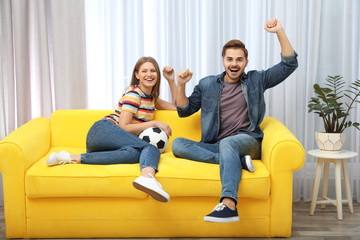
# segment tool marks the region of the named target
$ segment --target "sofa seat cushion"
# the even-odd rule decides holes
[[[92,165],[82,164],[70,164],[48,167],[46,163],[48,156],[53,152],[59,152],[65,148],[54,148],[45,156],[28,170],[25,177],[25,182],[26,194],[28,198],[65,197],[115,197],[146,198],[146,194],[135,189],[132,184],[133,180],[140,175],[139,164]],[[200,196],[209,197],[219,197],[221,192],[221,183],[219,173],[219,165],[196,162],[188,160],[176,158],[169,150],[161,155],[159,170],[156,177],[168,194],[172,197],[196,197]],[[265,199],[269,198],[270,188],[270,176],[269,172],[263,163],[259,160],[254,160],[255,172],[251,173],[243,170],[242,179],[239,188],[239,197],[243,197]],[[84,152],[82,148],[73,149],[67,148],[66,150],[74,154]]]

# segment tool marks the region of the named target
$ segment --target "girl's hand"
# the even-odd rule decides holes
[[[165,123],[158,121],[154,120],[155,125],[154,126],[154,127],[158,127],[163,130],[164,130],[168,137],[170,137],[172,135],[172,131],[169,125]]]
[[[174,81],[175,76],[175,72],[173,68],[169,66],[165,66],[163,69],[163,75],[168,82],[170,81]]]

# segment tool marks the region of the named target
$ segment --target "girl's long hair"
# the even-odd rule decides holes
[[[161,74],[159,66],[157,62],[154,58],[150,57],[147,57],[143,56],[145,57],[141,57],[137,62],[133,70],[131,81],[131,85],[139,85],[139,79],[136,78],[135,73],[137,73],[139,70],[142,64],[146,63],[144,62],[149,62],[153,64],[156,70],[157,74],[157,81],[155,85],[153,86],[151,95],[152,95],[156,102],[158,99],[159,95],[161,78]]]

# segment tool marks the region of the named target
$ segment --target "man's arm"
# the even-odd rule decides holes
[[[187,96],[186,98],[185,89],[186,84],[192,77],[193,73],[188,69],[184,69],[178,72],[178,82],[176,96],[176,106],[181,107],[185,106],[187,104],[188,100]]]
[[[265,24],[264,29],[271,33],[276,33],[281,46],[281,50],[282,60],[281,62],[266,70],[265,73],[266,77],[264,78],[263,85],[265,89],[273,87],[285,80],[291,73],[293,73],[298,66],[297,55],[294,50],[290,42],[287,37],[283,28],[281,24],[277,19],[274,18],[269,20]]]
[[[281,46],[281,54],[284,56],[290,56],[294,54],[295,52],[290,42],[287,37],[285,32],[280,22],[275,18],[268,20],[265,24],[264,29],[269,32],[272,33],[276,33],[280,44]]]

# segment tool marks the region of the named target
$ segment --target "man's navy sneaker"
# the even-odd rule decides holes
[[[250,172],[254,172],[255,170],[251,157],[249,155],[245,155],[247,156],[240,158],[241,163],[243,168],[248,171]]]
[[[209,222],[226,223],[239,221],[239,218],[237,210],[238,209],[232,210],[222,203],[219,203],[213,210],[213,212],[208,215],[204,217],[204,221]]]

